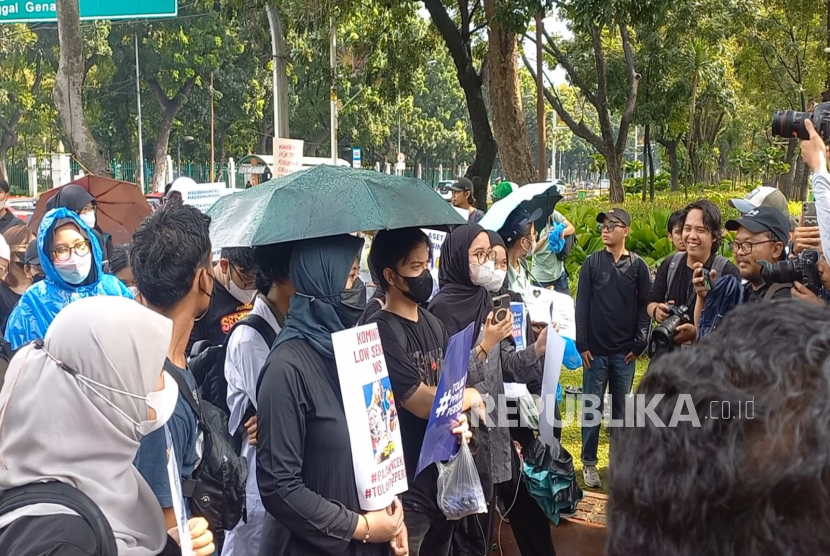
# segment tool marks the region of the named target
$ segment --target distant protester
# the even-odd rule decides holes
[[[134,275],[130,264],[129,245],[120,245],[113,248],[110,253],[109,268],[108,273],[115,276],[130,290],[135,298],[138,292]]]
[[[97,238],[85,222],[75,213],[65,208],[48,211],[41,222],[38,233],[38,256],[46,278],[27,290],[9,317],[5,337],[15,351],[30,341],[43,338],[56,315],[68,304],[82,298],[97,296],[120,296],[132,299],[131,293],[118,279],[103,272],[103,253]]]
[[[10,228],[17,226],[24,226],[27,224],[14,215],[6,206],[8,200],[10,195],[10,187],[7,181],[3,179],[0,179],[0,233],[3,233]]]

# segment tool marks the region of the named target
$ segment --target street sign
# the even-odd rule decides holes
[[[117,1],[109,0],[79,0],[80,19],[85,20],[107,20],[176,17],[178,13],[178,0],[121,0]],[[21,23],[52,22],[57,20],[56,7],[56,2],[52,1],[22,0],[0,0],[0,23]]]
[[[400,152],[399,152],[397,156],[397,161],[400,165],[401,164],[405,163],[406,159],[406,155],[404,153]]]
[[[362,151],[361,147],[352,147],[352,166],[355,168],[361,168],[362,164]]]

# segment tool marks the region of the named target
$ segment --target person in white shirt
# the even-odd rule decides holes
[[[226,556],[258,556],[267,514],[260,497],[256,476],[256,391],[260,372],[272,347],[254,326],[236,326],[228,340],[224,371],[228,383],[229,431],[233,436],[243,425],[247,432],[247,439],[243,443],[241,455],[247,458],[249,472],[246,488],[247,522],[240,522],[236,528],[228,533],[222,554]],[[273,329],[273,338],[281,331],[289,306],[289,301],[295,290],[288,273],[288,264],[293,244],[281,244],[254,248],[254,258],[258,293],[247,319],[255,319],[260,323],[265,323]]]

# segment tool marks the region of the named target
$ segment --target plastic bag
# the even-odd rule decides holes
[[[467,444],[463,442],[457,454],[446,463],[437,462],[439,474],[437,487],[438,495],[438,505],[448,520],[457,520],[470,515],[483,513],[487,513],[487,506],[473,457]]]

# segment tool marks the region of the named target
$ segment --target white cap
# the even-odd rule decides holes
[[[7,261],[11,261],[10,257],[11,253],[10,248],[5,237],[0,234],[0,259],[3,259]]]

